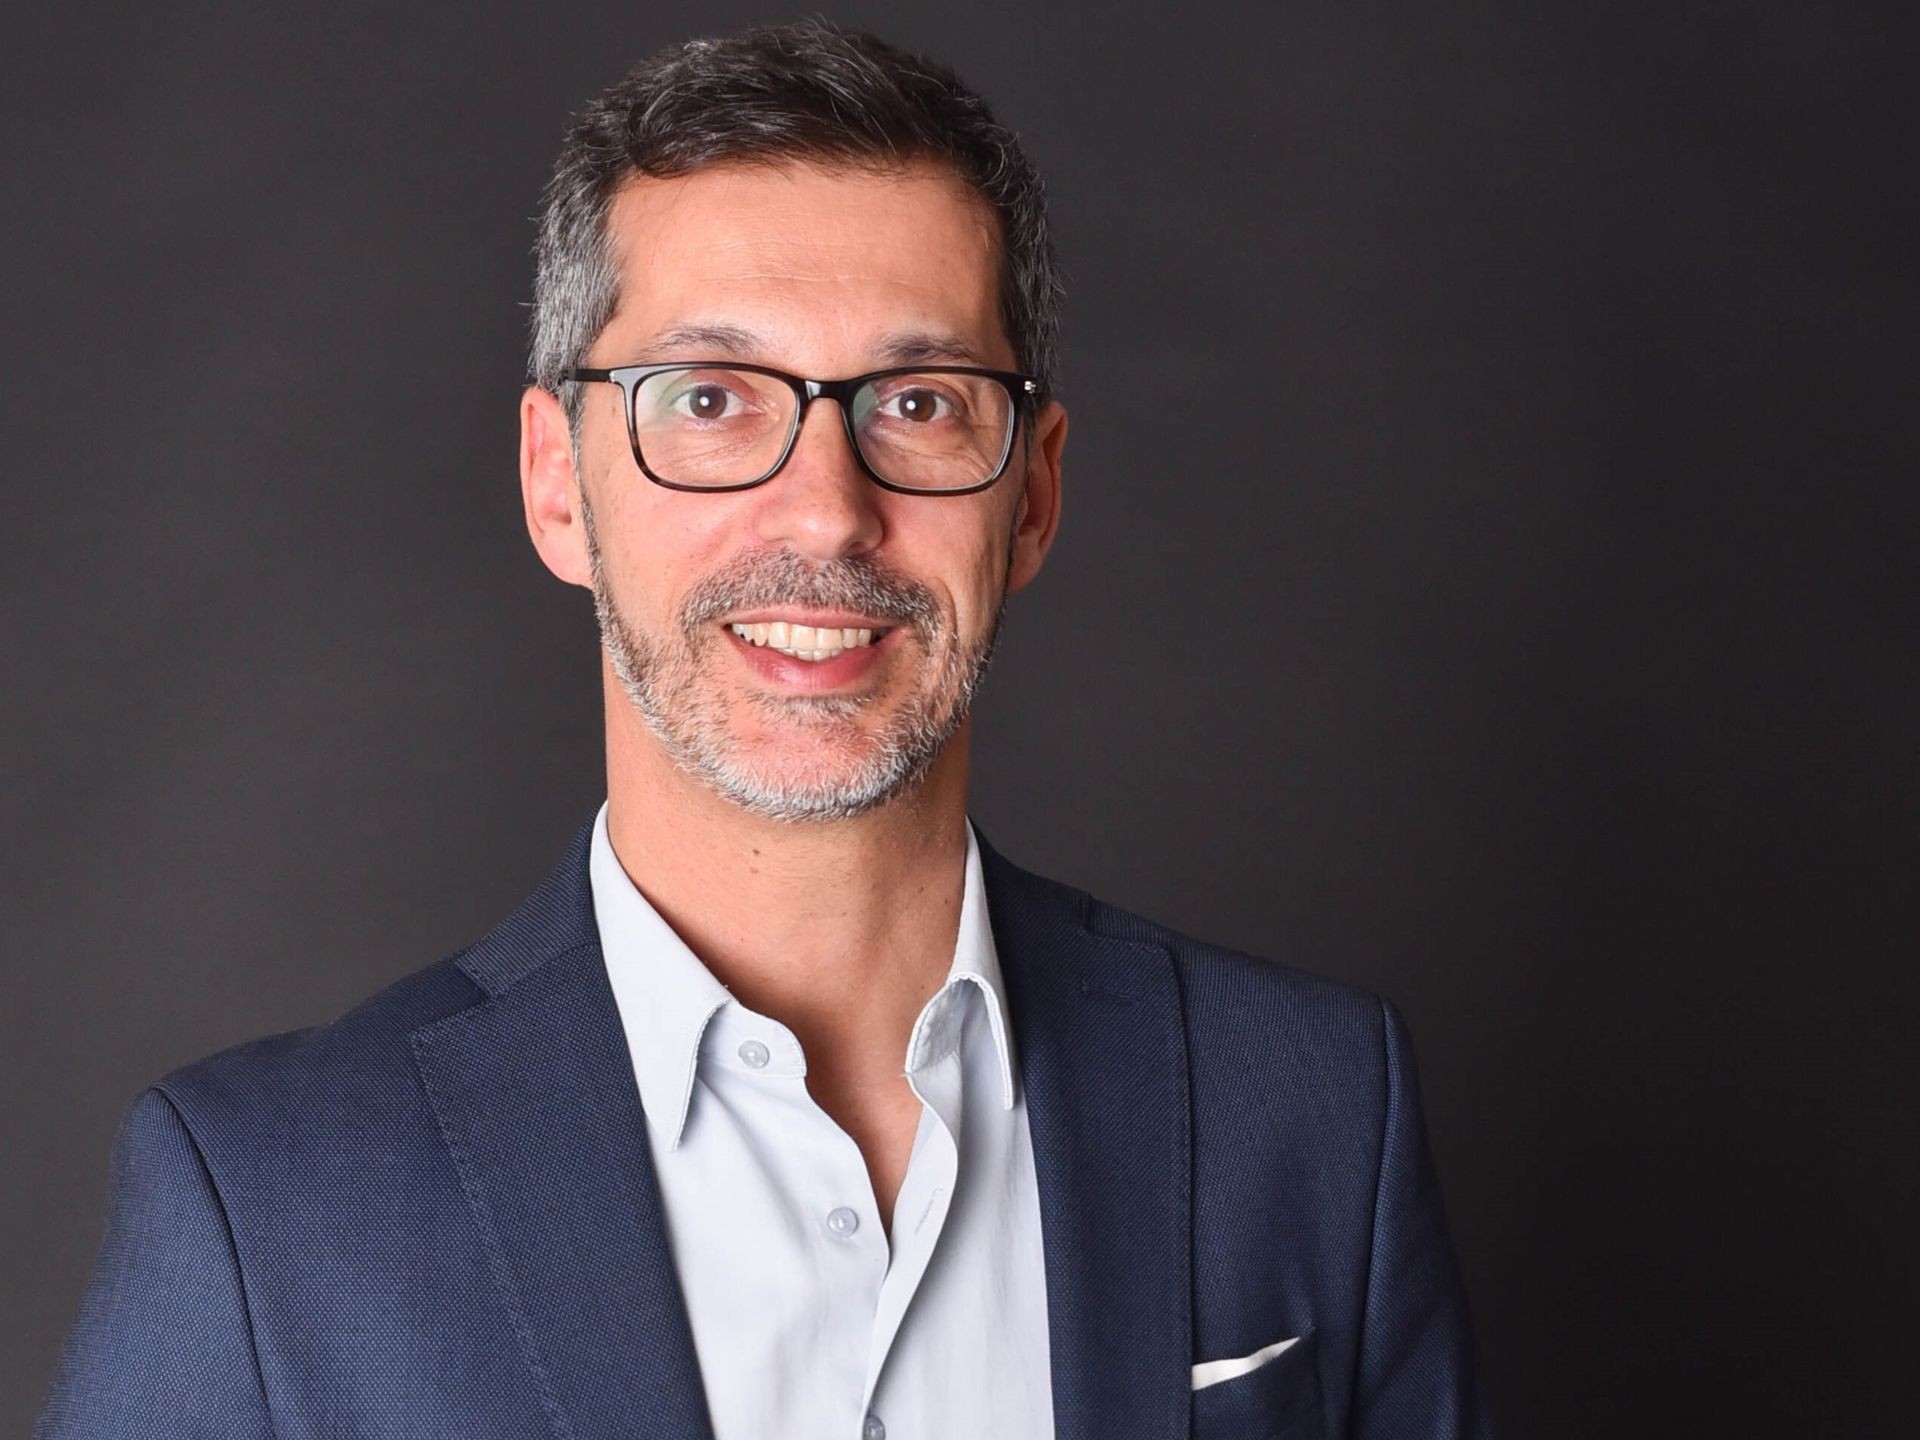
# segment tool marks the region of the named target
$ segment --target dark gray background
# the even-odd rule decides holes
[[[979,719],[976,817],[1012,857],[1187,930],[1380,989],[1402,1006],[1417,1038],[1430,1127],[1493,1387],[1508,1436],[1858,1435],[1903,1433],[1913,1414],[1916,675],[1912,71],[1888,24],[1838,7],[1375,7],[864,5],[831,12],[943,55],[994,100],[1048,174],[1071,285],[1065,394],[1073,413],[1063,531],[1045,576],[1016,603]],[[35,8],[8,20],[4,597],[4,1174],[0,1430],[26,1428],[97,1246],[108,1143],[121,1108],[164,1070],[250,1036],[312,1023],[476,936],[533,885],[602,793],[594,639],[587,597],[550,579],[523,538],[512,456],[532,210],[567,114],[658,43],[793,11],[630,6]]]

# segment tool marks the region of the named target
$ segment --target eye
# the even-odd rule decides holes
[[[671,408],[681,415],[700,420],[718,420],[728,415],[730,409],[739,410],[738,397],[724,386],[710,381],[691,385],[676,394],[671,403]]]
[[[953,417],[955,407],[950,396],[925,386],[907,386],[882,397],[879,407],[882,414],[907,421],[925,423]]]

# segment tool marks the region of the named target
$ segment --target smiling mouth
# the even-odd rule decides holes
[[[871,647],[890,633],[894,627],[819,627],[782,621],[749,623],[732,623],[725,627],[746,644],[774,650],[792,658],[815,663],[836,658],[848,650]]]

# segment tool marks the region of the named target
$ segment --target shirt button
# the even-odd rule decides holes
[[[762,1068],[768,1064],[770,1057],[770,1052],[767,1046],[756,1040],[747,1040],[738,1047],[738,1056],[748,1066],[757,1069]]]
[[[834,1234],[843,1238],[848,1237],[855,1233],[859,1225],[859,1216],[853,1209],[843,1206],[831,1210],[827,1217],[827,1226]]]
[[[884,1440],[886,1433],[886,1427],[877,1415],[870,1413],[865,1418],[862,1431],[863,1440]]]

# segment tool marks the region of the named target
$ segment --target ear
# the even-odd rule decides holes
[[[1058,402],[1051,401],[1041,408],[1034,420],[1021,496],[1016,509],[1007,592],[1020,590],[1038,574],[1058,526],[1061,491],[1061,457],[1067,432],[1067,412]]]
[[[534,547],[547,567],[561,580],[584,587],[591,587],[591,569],[580,507],[580,495],[566,414],[558,399],[544,388],[530,386],[524,391],[520,407],[520,471],[525,519]]]

